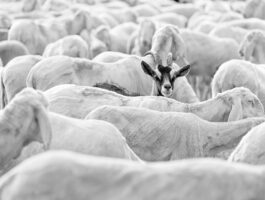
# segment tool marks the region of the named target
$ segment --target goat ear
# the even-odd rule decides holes
[[[151,66],[144,61],[142,61],[141,64],[142,68],[144,72],[152,77],[156,77],[157,76],[155,71],[154,68],[153,70]]]
[[[175,78],[185,76],[190,72],[190,67],[191,69],[190,65],[187,65],[183,67],[178,70],[174,73],[173,78]]]
[[[47,149],[48,149],[51,142],[52,134],[52,130],[49,118],[48,119],[48,115],[44,107],[44,106],[39,105],[37,108],[34,108],[34,113],[38,128],[38,132],[34,134],[33,138],[32,139],[44,144],[44,148]]]
[[[230,100],[232,104],[232,108],[229,115],[228,120],[229,121],[236,121],[242,119],[243,117],[242,109],[241,100],[240,98],[236,98],[235,100],[231,99]]]

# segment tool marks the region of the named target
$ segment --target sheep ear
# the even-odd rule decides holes
[[[190,65],[187,65],[183,67],[178,70],[174,73],[173,78],[175,78],[185,76],[189,73],[191,68]]]
[[[229,115],[228,120],[229,121],[236,121],[242,119],[243,117],[242,109],[241,100],[240,98],[236,98],[232,103],[232,108]]]
[[[154,69],[152,69],[152,67],[144,61],[142,61],[141,64],[143,71],[147,74],[154,78],[154,77],[158,76],[157,75]]]
[[[101,26],[97,29],[94,31],[95,36],[99,39],[99,40],[104,41],[109,38],[109,28],[103,25]]]
[[[34,109],[35,117],[36,123],[37,121],[38,128],[38,132],[34,134],[34,135],[32,139],[44,144],[44,149],[48,149],[51,142],[52,134],[52,130],[49,118],[48,117],[47,113],[44,107],[45,106],[39,106],[39,107]]]

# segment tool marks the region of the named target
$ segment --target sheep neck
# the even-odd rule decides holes
[[[203,151],[205,156],[213,156],[222,151],[233,148],[237,145],[241,138],[253,127],[263,122],[264,122],[264,118],[247,118],[249,119],[245,119],[233,122],[219,123],[209,123],[203,127],[202,126],[203,131],[201,135],[203,134],[203,142],[202,140],[203,147]]]
[[[190,112],[208,121],[219,122],[227,121],[230,109],[229,108],[224,102],[221,98],[214,98],[206,101],[201,102],[192,104],[189,105],[188,112]]]

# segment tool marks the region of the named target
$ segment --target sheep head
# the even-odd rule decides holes
[[[176,78],[184,76],[188,74],[190,70],[190,65],[187,65],[177,70],[173,69],[172,66],[173,63],[171,53],[168,57],[167,62],[168,66],[164,66],[160,64],[158,65],[156,70],[155,70],[149,65],[146,62],[142,61],[141,64],[142,68],[145,73],[153,78],[154,82],[152,95],[169,97],[173,94],[174,84]]]
[[[137,39],[138,44],[137,44],[139,47],[139,53],[140,55],[144,55],[145,53],[146,52],[150,50],[152,45],[152,40],[154,33],[155,35],[156,27],[153,21],[146,19],[142,21],[141,22],[139,26],[139,30],[138,34]]]
[[[227,91],[223,93],[223,95],[227,104],[230,108],[230,112],[229,114],[228,121],[234,121],[246,118],[253,117],[259,117],[264,116],[264,110],[263,106],[261,102],[256,95],[252,93],[249,89],[242,87],[238,87]]]
[[[264,46],[265,42],[265,35],[262,31],[256,30],[254,31],[252,31],[246,35],[241,43],[239,48],[239,52],[240,56],[244,58],[246,60],[250,61],[253,55],[254,57],[255,49],[260,45]]]
[[[0,116],[0,166],[4,166],[11,160],[17,158],[20,154],[24,146],[28,144],[33,141],[37,141],[43,143],[45,148],[48,148],[51,138],[51,128],[49,120],[46,112],[46,108],[48,104],[42,93],[30,88],[26,88],[16,95],[12,101],[1,111]]]

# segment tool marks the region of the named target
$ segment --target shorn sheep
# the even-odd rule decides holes
[[[240,46],[239,51],[239,52],[243,59],[251,62],[257,64],[265,64],[265,57],[264,59],[265,51],[265,33],[264,31],[256,30],[254,31],[250,31],[244,38]]]
[[[236,163],[234,164],[224,161],[216,159],[198,159],[156,163],[140,164],[119,159],[103,158],[79,154],[72,152],[58,151],[60,152],[48,152],[29,159],[21,164],[5,175],[0,180],[0,199],[17,200],[27,200],[46,199],[53,200],[57,199],[72,200],[97,199],[120,200],[127,200],[150,199],[154,200],[171,199],[206,200],[234,199],[247,200],[252,199],[259,200],[263,200],[265,195],[264,187],[265,183],[265,171],[264,166],[254,166]]]
[[[72,57],[89,58],[91,59],[92,58],[92,54],[90,48],[84,39],[77,35],[69,35],[71,36],[66,36],[58,40],[53,43],[48,44],[45,49],[43,53],[43,56],[46,57],[58,55],[64,55]]]
[[[237,162],[241,162],[258,165],[264,165],[265,163],[265,152],[264,148],[265,140],[265,123],[263,123],[259,125],[250,130],[242,139],[238,145],[235,149],[231,154],[229,158],[229,161]]]
[[[86,119],[93,119],[104,120],[113,124],[119,129],[126,139],[128,144],[141,159],[148,161],[164,161],[188,158],[212,156],[222,155],[226,156],[227,151],[233,149],[239,141],[241,137],[245,135],[251,128],[265,121],[265,117],[249,118],[233,122],[217,122],[208,122],[191,113],[171,112],[160,112],[142,108],[111,106],[102,106],[92,111],[87,115]]]
[[[1,41],[0,44],[0,58],[2,61],[3,66],[5,66],[9,61],[18,56],[26,55],[30,53],[29,52],[26,46],[22,43],[18,41],[12,40],[13,41],[9,40],[11,41]]]
[[[0,172],[2,173],[21,161],[33,155],[48,149],[60,149],[69,150],[92,155],[116,157],[130,159],[140,161],[136,154],[130,149],[121,133],[112,125],[103,121],[97,120],[88,121],[75,119],[47,111],[48,102],[44,96],[40,91],[36,91],[30,88],[26,88],[16,95],[12,101],[0,113],[0,120],[1,126],[0,135],[1,139],[0,148]],[[35,141],[39,143],[31,143]]]
[[[4,108],[11,100],[14,96],[24,88],[26,87],[26,79],[29,72],[32,67],[42,59],[42,57],[37,55],[26,55],[24,56],[20,56],[13,59],[5,66],[2,72],[1,77],[1,90],[2,94],[1,98],[2,102],[2,108]]]
[[[264,84],[265,74],[265,65],[259,64],[255,64],[248,61],[242,60],[231,60],[222,64],[214,76],[212,82],[212,93],[213,97],[222,92],[236,87],[245,87],[251,90],[255,94],[256,94],[261,101],[264,107],[265,103],[265,88]]]
[[[166,112],[189,112],[194,114],[207,121],[220,122],[233,121],[245,118],[263,116],[264,112],[263,106],[258,98],[249,89],[243,88],[236,88],[224,92],[209,100],[197,103],[187,104],[168,98],[155,96],[139,96],[133,97],[121,95],[114,92],[94,87],[67,84],[65,85],[60,85],[52,88],[44,92],[44,93],[48,100],[49,104],[49,110],[57,113],[76,118],[82,119],[90,112],[94,109],[102,105],[123,106],[141,107]]]
[[[75,58],[71,58],[64,56],[56,56],[48,58],[40,62],[33,67],[30,72],[27,79],[27,86],[42,90],[46,90],[54,86],[61,84],[67,84],[72,83],[80,85],[92,86],[98,83],[114,83],[122,87],[123,87],[131,93],[137,93],[141,95],[149,95],[152,87],[152,79],[146,76],[141,67],[141,62],[144,61],[150,65],[154,70],[159,64],[167,67],[167,59],[169,54],[173,52],[172,57],[173,61],[182,63],[181,67],[188,65],[187,61],[185,59],[185,47],[184,43],[178,35],[178,29],[172,26],[166,26],[158,30],[154,37],[152,47],[148,54],[144,57],[130,56],[112,63],[105,63],[92,61],[87,59]],[[175,86],[175,89],[171,97],[183,102],[197,102],[198,99],[185,77],[180,77],[174,82]],[[174,63],[172,65],[177,71],[180,67]]]

